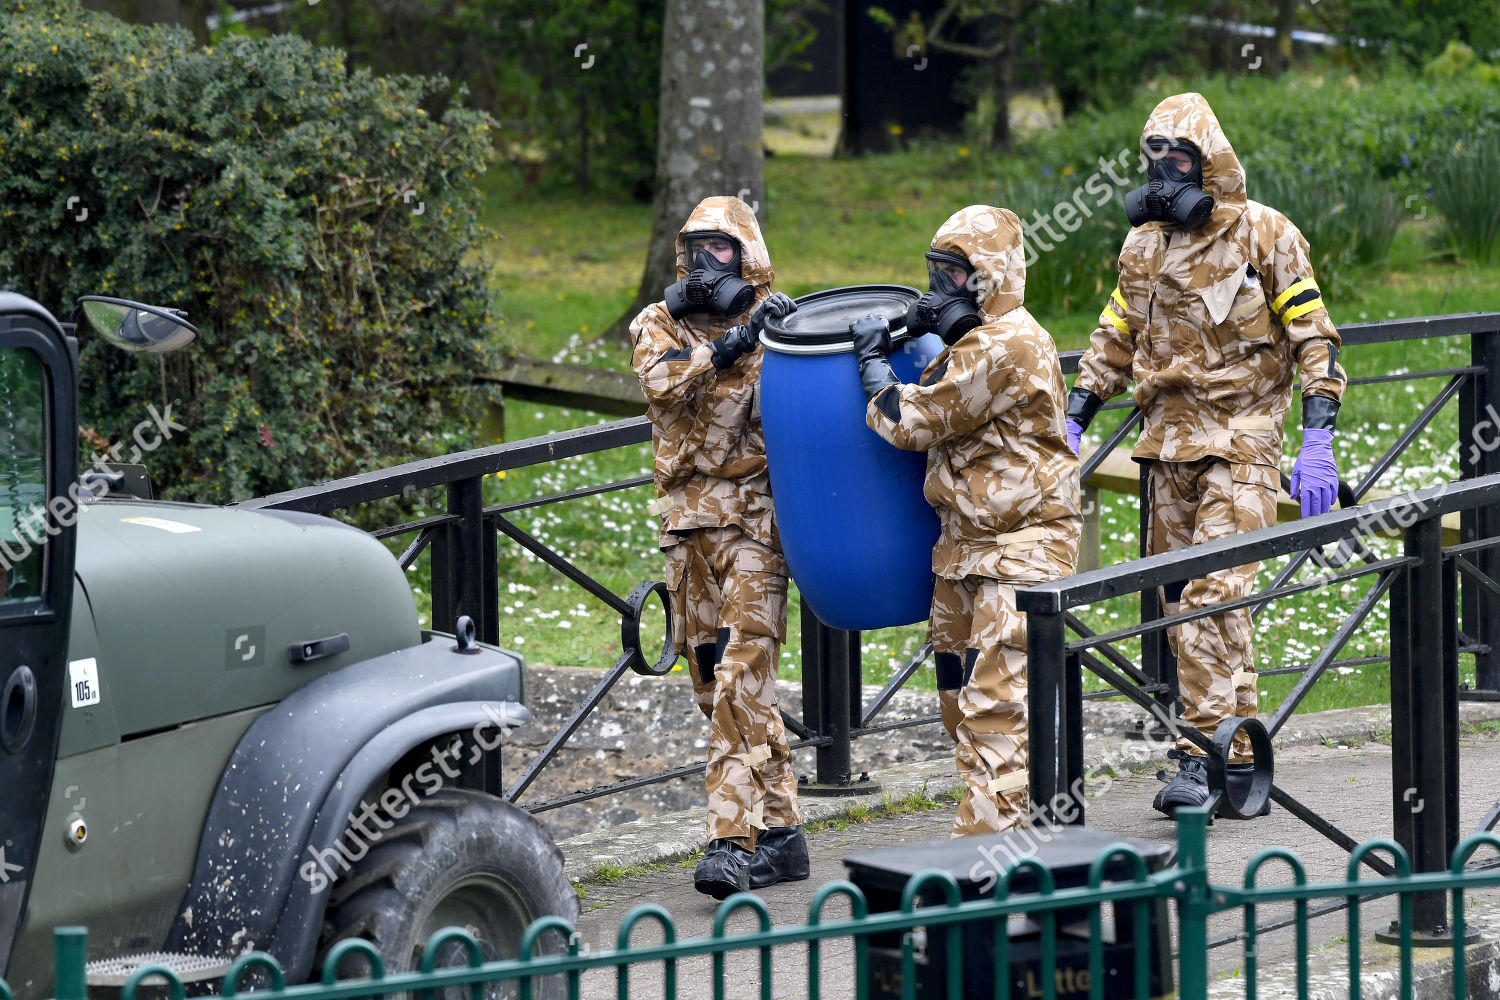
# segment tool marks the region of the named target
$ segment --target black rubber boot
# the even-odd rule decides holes
[[[1254,763],[1228,764],[1226,770],[1226,795],[1231,796],[1235,803],[1244,802],[1250,792],[1254,773]],[[1269,814],[1270,810],[1269,798],[1260,811],[1253,815],[1257,817]]]
[[[1168,751],[1168,757],[1179,760],[1179,770],[1157,794],[1153,802],[1155,809],[1169,816],[1173,815],[1177,809],[1183,807],[1194,808],[1204,806],[1210,795],[1207,777],[1207,762],[1205,758],[1190,755],[1183,751],[1173,749]]]
[[[749,865],[749,883],[751,888],[761,888],[783,881],[796,881],[808,879],[810,872],[810,863],[806,839],[800,826],[767,829],[759,834],[756,847]]]
[[[749,891],[749,867],[753,856],[751,851],[728,839],[716,839],[710,843],[707,851],[694,870],[694,887],[700,892],[721,900],[737,892]]]

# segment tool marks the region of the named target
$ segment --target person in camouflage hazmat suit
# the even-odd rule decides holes
[[[718,898],[783,880],[807,878],[809,870],[792,762],[774,688],[780,647],[786,632],[787,571],[776,530],[758,406],[759,331],[766,318],[796,310],[789,297],[771,291],[773,269],[754,213],[736,197],[709,197],[696,206],[676,239],[678,283],[668,288],[665,301],[647,306],[632,323],[633,365],[645,394],[653,430],[654,472],[657,498],[648,508],[660,518],[675,642],[688,661],[697,703],[712,722],[707,775],[709,849],[695,871],[695,887]],[[743,298],[726,306],[725,288],[738,288]]]
[[[1134,216],[1119,257],[1119,283],[1103,309],[1069,400],[1069,432],[1073,448],[1102,402],[1122,392],[1131,378],[1144,420],[1133,457],[1149,465],[1149,552],[1154,554],[1275,524],[1283,423],[1290,407],[1294,373],[1300,373],[1304,442],[1291,482],[1305,517],[1329,510],[1338,486],[1331,441],[1346,379],[1338,360],[1340,341],[1314,280],[1307,241],[1280,212],[1247,199],[1245,174],[1208,103],[1196,93],[1168,97],[1153,110],[1142,133],[1149,185],[1126,197]],[[1250,609],[1242,608],[1185,623],[1168,631],[1170,647],[1177,658],[1184,721],[1210,738],[1225,718],[1256,715],[1257,690]],[[1165,590],[1166,611],[1174,613],[1247,596],[1254,591],[1258,562],[1218,571]],[[1199,747],[1178,737],[1179,772],[1156,796],[1154,807],[1167,813],[1207,801],[1206,762]],[[1249,740],[1242,732],[1233,745],[1228,770],[1232,793],[1252,780]]]
[[[1016,589],[1074,573],[1080,532],[1078,462],[1065,437],[1065,386],[1053,340],[1024,307],[1025,258],[1020,220],[1008,210],[976,204],[954,213],[937,232],[927,253],[931,289],[908,313],[907,329],[915,335],[935,330],[949,346],[929,363],[917,384],[902,384],[893,373],[882,350],[886,321],[875,315],[851,323],[867,403],[866,424],[895,447],[928,452],[924,494],[938,514],[941,530],[931,558],[936,580],[928,635],[935,651],[946,726],[956,742],[955,761],[968,790],[951,828],[954,836],[1000,831],[1029,824],[1029,795],[1025,618],[1015,608]]]

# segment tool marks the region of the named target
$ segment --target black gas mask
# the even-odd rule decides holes
[[[966,332],[981,324],[981,316],[976,304],[977,296],[971,287],[973,271],[967,259],[961,255],[947,251],[931,250],[926,253],[929,273],[929,291],[912,303],[908,310],[906,324],[909,335],[916,337],[933,331],[948,345],[955,344]],[[962,271],[964,278],[957,281],[955,268]]]
[[[754,300],[754,287],[741,279],[741,253],[739,241],[721,232],[685,233],[684,242],[689,271],[687,276],[665,289],[665,303],[672,318],[679,319],[690,313],[714,313],[727,316],[738,316],[750,308]]]
[[[1133,228],[1152,221],[1175,224],[1184,229],[1195,229],[1211,216],[1214,206],[1213,198],[1203,190],[1201,156],[1192,144],[1161,139],[1147,140],[1147,183],[1125,194],[1125,205],[1128,221]],[[1191,166],[1185,172],[1171,158],[1170,153],[1185,153],[1191,158]]]

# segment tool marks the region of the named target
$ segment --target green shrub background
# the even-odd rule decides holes
[[[1350,292],[1369,268],[1384,266],[1400,222],[1443,215],[1445,223],[1433,252],[1484,263],[1494,240],[1468,235],[1496,210],[1495,186],[1486,152],[1500,137],[1500,85],[1487,74],[1469,68],[1460,73],[1394,71],[1366,78],[1329,71],[1270,77],[1163,78],[1136,90],[1109,110],[1084,110],[1019,142],[1014,156],[948,154],[942,168],[953,180],[972,183],[985,198],[1018,211],[1024,223],[1070,198],[1105,159],[1138,147],[1141,128],[1155,104],[1169,94],[1196,89],[1209,100],[1246,171],[1249,195],[1284,212],[1309,239],[1320,286],[1334,294]],[[1113,198],[1027,271],[1027,303],[1035,309],[1069,311],[1098,304],[1114,282],[1118,250],[1127,229],[1120,189]],[[901,169],[909,175],[923,168],[891,156],[887,182],[899,186]],[[1134,160],[1127,171],[1133,184],[1140,180]],[[1462,180],[1444,186],[1449,174]]]
[[[182,30],[133,26],[60,0],[2,1],[0,15],[0,280],[66,317],[75,296],[96,292],[186,308],[205,334],[198,344],[162,359],[125,355],[82,331],[82,420],[94,445],[123,438],[154,402],[187,427],[150,458],[153,474],[168,497],[218,503],[315,482],[398,461],[465,448],[486,400],[468,376],[487,367],[494,333],[475,182],[489,160],[492,120],[453,101],[435,121],[423,107],[445,80],[347,71],[342,53],[289,36],[233,39],[221,47],[201,48]]]

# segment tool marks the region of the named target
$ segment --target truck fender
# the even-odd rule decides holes
[[[202,831],[193,876],[166,945],[167,950],[232,958],[252,949],[267,951],[281,963],[291,982],[301,981],[311,963],[329,892],[300,873],[319,858],[332,859],[363,794],[408,752],[443,735],[524,724],[531,716],[520,703],[524,662],[515,654],[482,646],[474,655],[457,652],[450,639],[438,636],[422,644],[348,666],[308,683],[255,721],[238,744],[221,779]]]

